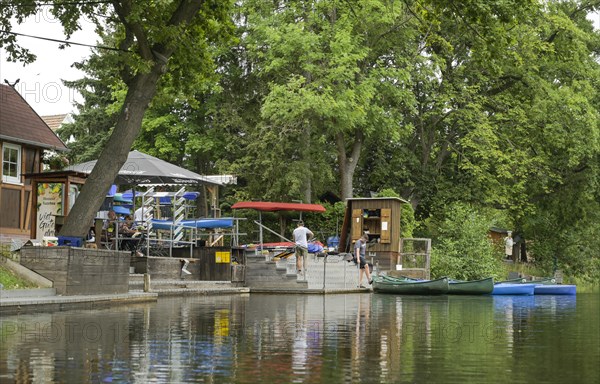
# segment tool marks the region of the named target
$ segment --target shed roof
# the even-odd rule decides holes
[[[13,88],[7,85],[0,84],[0,139],[50,149],[61,151],[68,150],[60,138],[56,135],[18,92]]]

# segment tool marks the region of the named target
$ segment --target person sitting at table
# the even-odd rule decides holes
[[[112,241],[116,235],[116,230],[117,216],[114,210],[109,210],[107,215],[107,219],[105,219],[102,226],[102,230],[101,241],[105,244],[108,249],[112,248]]]
[[[135,253],[139,256],[143,256],[143,254],[137,250],[141,239],[138,235],[140,234],[135,228],[135,224],[131,215],[126,215],[124,222],[119,224],[119,233],[122,238],[120,242],[121,249],[131,251],[132,257]]]

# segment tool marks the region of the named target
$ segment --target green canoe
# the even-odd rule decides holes
[[[448,293],[448,278],[444,277],[436,280],[419,280],[398,278],[386,277],[375,277],[373,283],[373,291],[381,293],[408,294],[420,295],[443,294]]]
[[[477,280],[466,281],[456,280],[449,280],[449,285],[448,294],[475,295],[485,294],[489,294],[493,291],[494,287],[494,279],[490,277],[485,279]]]

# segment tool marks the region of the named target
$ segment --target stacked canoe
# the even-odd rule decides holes
[[[491,293],[494,287],[493,278],[471,281],[462,281],[450,279],[443,277],[439,279],[431,280],[422,280],[405,277],[399,277],[382,276],[374,278],[373,288],[375,292],[387,293],[424,295],[431,294],[459,294],[468,295],[487,294]]]
[[[520,294],[539,295],[576,295],[576,285],[560,284],[556,284],[556,280],[553,278],[545,278],[537,280],[528,281],[521,278],[519,279],[510,280],[497,283],[494,290],[500,292],[520,291],[529,292]],[[494,294],[516,294],[514,293],[491,293]]]
[[[381,276],[373,278],[373,288],[374,292],[401,294],[429,295],[434,294],[444,294],[448,292],[448,278],[444,277],[436,280],[420,280],[400,277],[398,278],[386,276]]]
[[[374,278],[373,285],[373,291],[383,293],[427,295],[436,294],[481,295],[491,294],[494,295],[573,295],[577,292],[574,285],[565,285],[555,284],[554,279],[545,279],[528,282],[522,279],[494,283],[493,278],[467,281],[456,280],[445,277],[433,280],[424,280],[405,277],[378,276]]]
[[[485,279],[467,281],[455,280],[450,280],[448,293],[451,294],[472,295],[481,294],[489,294],[493,292],[494,286],[494,279],[490,277]]]

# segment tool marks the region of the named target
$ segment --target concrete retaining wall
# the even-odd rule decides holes
[[[25,247],[21,249],[21,264],[52,281],[57,294],[64,295],[118,294],[128,292],[128,288],[130,252],[120,252],[109,250],[78,248],[62,247]]]
[[[189,249],[180,253],[183,257],[142,257],[134,256],[131,263],[134,267],[134,273],[142,274],[147,273],[151,275],[153,279],[176,279],[210,281],[227,281],[244,282],[244,262],[245,264],[244,250],[240,248],[220,247],[197,247],[193,249],[192,257],[189,257]],[[190,261],[186,269],[192,274],[182,274],[181,269],[184,264],[183,259]],[[225,260],[221,259],[216,255],[219,253]],[[235,262],[240,264],[231,264]]]

